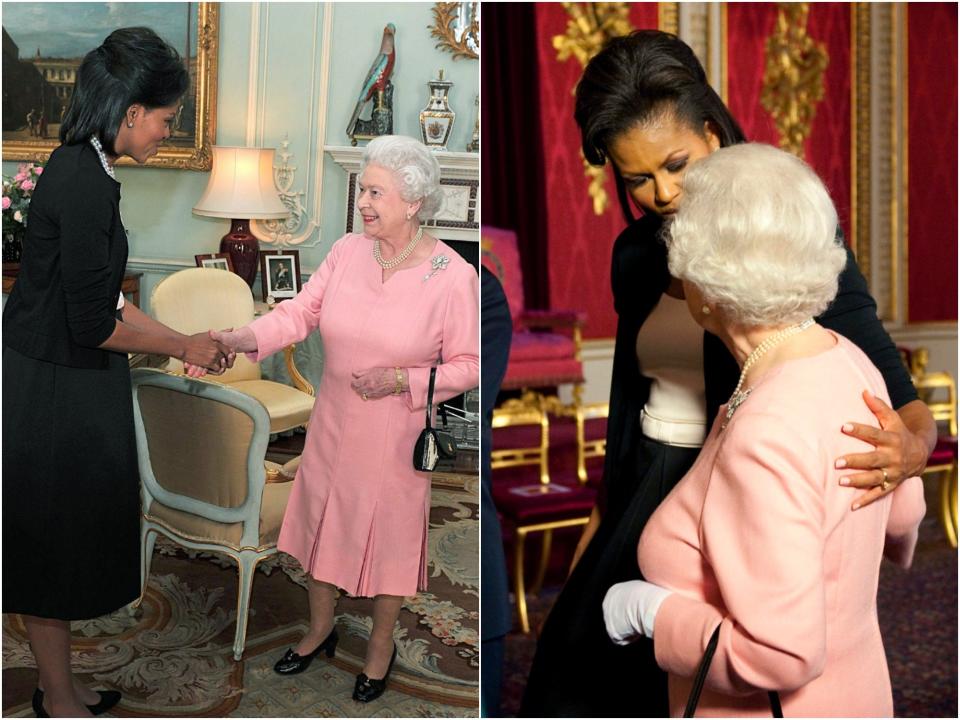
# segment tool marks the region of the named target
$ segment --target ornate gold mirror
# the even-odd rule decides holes
[[[479,55],[480,43],[479,14],[479,2],[436,2],[433,7],[434,23],[430,28],[432,36],[439,40],[436,46],[451,53],[455,60],[459,57],[477,59]]]

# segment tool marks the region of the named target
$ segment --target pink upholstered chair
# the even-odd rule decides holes
[[[507,402],[495,411],[494,427],[522,424],[541,424],[541,446],[494,451],[494,467],[528,464],[539,464],[541,472],[541,481],[546,484],[549,480],[547,460],[549,423],[546,412],[575,417],[577,425],[578,457],[578,477],[581,483],[586,482],[582,398],[583,368],[581,358],[581,328],[585,318],[582,312],[571,310],[527,310],[524,303],[523,282],[516,232],[484,225],[482,229],[482,263],[500,280],[507,298],[513,322],[513,333],[507,369],[501,388],[505,390],[521,390],[521,399]],[[556,394],[545,394],[543,390],[568,384],[572,386],[572,403],[563,405]]]

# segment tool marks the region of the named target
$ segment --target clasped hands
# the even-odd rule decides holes
[[[392,367],[377,367],[353,372],[353,379],[350,387],[364,400],[370,400],[379,399],[391,395],[397,394],[398,385],[397,370]],[[408,387],[408,377],[406,369],[400,367],[400,392],[406,391]]]
[[[183,360],[185,373],[192,378],[202,377],[209,373],[219,375],[226,369],[232,367],[238,352],[251,352],[257,349],[256,339],[250,328],[244,327],[237,330],[229,329],[218,331],[213,330],[191,336]]]

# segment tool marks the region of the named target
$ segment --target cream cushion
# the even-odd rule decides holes
[[[254,318],[254,305],[252,292],[243,279],[231,272],[208,268],[193,268],[176,272],[159,283],[151,296],[151,311],[157,320],[182,333],[190,335],[214,329],[238,328],[249,324]],[[266,408],[271,421],[271,433],[281,432],[307,424],[314,402],[314,397],[302,391],[285,384],[262,379],[260,366],[241,354],[236,357],[234,366],[218,376],[207,376],[207,379],[229,385],[259,400]],[[173,372],[183,372],[182,361],[171,358],[166,369]]]
[[[171,509],[156,502],[152,502],[146,513],[147,517],[172,529],[178,534],[195,540],[223,544],[239,550],[242,531],[242,523],[225,524],[208,520],[192,514]],[[260,548],[276,544],[292,484],[288,482],[269,483],[264,486],[259,529]]]

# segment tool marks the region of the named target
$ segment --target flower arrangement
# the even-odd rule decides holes
[[[38,179],[43,171],[42,165],[30,164],[19,164],[17,175],[12,178],[4,178],[2,186],[2,200],[3,228],[4,232],[16,232],[26,227],[29,204]]]
[[[4,176],[2,186],[2,198],[3,262],[19,262],[22,242],[26,229],[30,201],[38,180],[43,171],[43,165],[31,164],[19,164],[17,175],[10,178]]]

